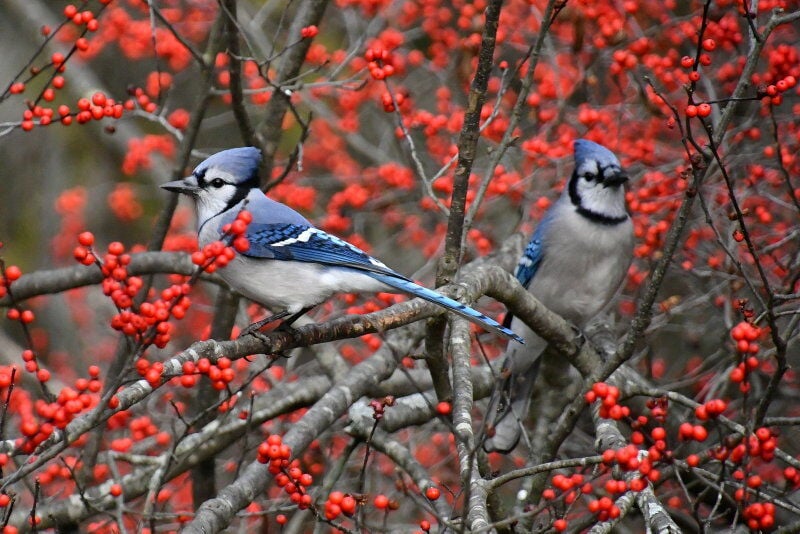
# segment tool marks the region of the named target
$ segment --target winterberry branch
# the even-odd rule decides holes
[[[335,386],[296,423],[283,438],[295,454],[305,449],[320,431],[328,427],[349,408],[350,404],[392,373],[397,363],[393,351],[404,353],[411,349],[418,341],[418,335],[395,335],[391,331],[387,336],[385,343],[373,357],[352,368],[343,381]],[[245,469],[236,481],[220,490],[216,498],[203,504],[197,511],[195,518],[185,529],[186,533],[203,532],[218,532],[229,524],[235,513],[251,502],[256,494],[261,492],[269,482],[269,475],[260,464],[254,462]]]
[[[223,0],[220,5],[225,14],[224,32],[227,43],[229,61],[228,70],[230,77],[230,92],[232,99],[231,104],[239,131],[245,146],[255,146],[255,133],[248,114],[244,106],[243,95],[241,64],[239,57],[240,52],[239,43],[239,33],[237,23],[237,0]]]
[[[266,107],[264,115],[256,130],[256,135],[263,152],[263,166],[266,176],[271,176],[277,150],[283,131],[275,125],[282,124],[284,116],[290,104],[290,95],[283,91],[282,85],[296,77],[300,71],[311,43],[311,39],[301,39],[296,45],[286,49],[276,74],[273,84],[280,89],[275,91]],[[328,3],[328,0],[312,0],[301,4],[290,25],[288,31],[291,36],[300,35],[300,30],[305,27],[319,25]]]
[[[423,492],[428,488],[435,486],[429,475],[428,471],[415,459],[407,447],[390,437],[389,433],[378,427],[372,434],[371,443],[376,450],[387,456],[411,478],[416,486]],[[369,430],[366,425],[367,419],[351,419],[350,423],[346,429],[348,433],[363,440],[367,437]],[[449,508],[444,500],[436,499],[429,503],[441,524],[446,525],[450,514]]]
[[[564,6],[559,0],[549,0],[542,14],[542,24],[537,35],[534,45],[530,47],[525,57],[515,68],[515,75],[527,63],[528,67],[519,89],[514,105],[510,113],[508,124],[497,149],[493,151],[487,164],[483,179],[475,197],[465,218],[463,237],[467,234],[480,208],[484,196],[496,169],[507,150],[515,143],[517,129],[523,115],[524,110],[528,107],[527,100],[534,83],[534,77],[541,53],[552,25]],[[498,102],[502,99],[502,92],[498,96]]]
[[[173,24],[169,22],[158,7],[154,4],[152,0],[147,0],[149,10],[158,21],[162,23],[182,46],[191,54],[194,60],[201,69],[206,67],[205,59],[176,29]]]
[[[165,474],[165,479],[170,480],[192,468],[205,459],[212,458],[227,448],[239,442],[246,431],[274,418],[316,401],[331,385],[323,377],[311,377],[300,382],[286,383],[262,396],[259,400],[257,409],[251,421],[236,420],[223,426],[214,421],[176,444],[175,450],[157,458],[145,457],[151,467],[125,476],[116,475],[113,480],[107,481],[87,490],[87,497],[95,508],[108,509],[116,506],[116,499],[109,491],[117,479],[125,492],[125,500],[130,501],[146,493],[153,477],[155,467],[171,461],[171,466]],[[49,505],[41,515],[43,519],[41,526],[45,528],[52,524],[60,524],[67,520],[76,521],[89,516],[91,512],[84,507],[81,501],[71,495],[68,499]]]
[[[459,469],[465,502],[469,503],[466,521],[472,531],[483,527],[489,524],[489,515],[485,499],[478,493],[472,490],[478,483],[480,476],[476,459],[476,441],[473,429],[472,413],[473,401],[473,387],[470,374],[471,365],[470,340],[468,322],[459,318],[452,318],[450,321],[451,329],[450,345],[452,352],[453,393],[454,391],[452,421],[459,462]]]

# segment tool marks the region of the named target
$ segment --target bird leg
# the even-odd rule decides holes
[[[282,319],[290,314],[286,309],[284,311],[274,314],[263,319],[255,322],[251,324],[243,330],[241,332],[239,336],[240,338],[248,335],[256,335],[261,328],[270,323],[279,319]]]
[[[307,307],[293,314],[292,314],[287,310],[274,314],[251,324],[241,332],[240,337],[248,335],[259,336],[259,330],[266,325],[276,320],[283,319],[283,320],[276,330],[287,331],[292,330],[291,325],[293,323],[303,315],[307,313],[312,307]]]
[[[283,320],[277,329],[284,331],[289,331],[294,329],[290,327],[294,322],[313,308],[313,305],[302,309],[298,312],[289,316],[289,317]]]

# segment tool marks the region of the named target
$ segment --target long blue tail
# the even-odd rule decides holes
[[[473,309],[461,303],[447,297],[435,291],[431,290],[405,279],[374,272],[369,272],[370,276],[379,281],[402,292],[416,296],[445,308],[473,323],[477,324],[489,331],[524,345],[524,340],[519,336],[509,329],[503,326],[496,321]]]

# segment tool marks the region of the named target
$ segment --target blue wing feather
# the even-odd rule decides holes
[[[519,261],[515,270],[515,276],[522,286],[527,289],[536,273],[544,255],[543,239],[549,225],[552,210],[547,212],[540,222],[525,249],[522,256]],[[510,327],[514,317],[512,313],[508,312],[505,317],[503,323],[503,327]]]
[[[542,221],[535,231],[524,252],[515,270],[515,276],[522,286],[528,288],[540,264],[544,254],[543,247],[543,238],[545,221]]]
[[[534,237],[528,244],[515,270],[515,276],[522,286],[527,288],[536,272],[543,256],[542,245],[541,239]]]
[[[504,337],[525,343],[520,337],[490,318],[473,309],[434,291],[420,286],[409,279],[392,270],[382,263],[351,244],[314,227],[291,224],[268,224],[250,223],[246,235],[251,246],[243,255],[254,258],[301,261],[359,270],[388,286],[424,299],[439,305]]]
[[[250,223],[246,236],[250,244],[250,249],[243,254],[255,258],[301,261],[341,267],[347,267],[359,270],[389,275],[408,280],[368,254],[344,240],[313,227],[290,224],[266,224]]]

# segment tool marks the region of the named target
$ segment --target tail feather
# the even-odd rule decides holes
[[[523,336],[526,342],[524,346],[508,344],[501,368],[500,380],[496,381],[485,415],[486,437],[482,446],[486,452],[508,453],[515,448],[523,435],[524,424],[527,420],[534,389],[541,364],[543,354],[547,347],[547,342],[517,319],[512,328]]]
[[[461,303],[432,290],[428,289],[408,280],[378,273],[369,273],[373,278],[404,293],[408,293],[443,307],[473,323],[477,324],[489,331],[522,344],[524,344],[524,340],[508,328],[504,327],[496,321],[477,311]]]

